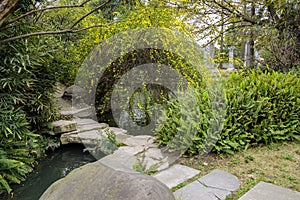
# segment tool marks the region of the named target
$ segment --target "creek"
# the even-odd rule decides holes
[[[24,182],[19,185],[13,186],[13,200],[38,200],[43,193],[53,182],[66,176],[70,172],[74,169],[89,163],[96,161],[96,160],[92,155],[87,152],[83,152],[85,146],[81,145],[73,145],[65,145],[59,148],[53,152],[49,152],[45,158],[41,159],[39,163],[31,174],[27,178]]]

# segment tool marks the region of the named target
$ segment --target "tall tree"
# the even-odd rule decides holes
[[[300,33],[299,29],[300,23],[300,3],[296,0],[289,0],[285,1],[277,0],[258,0],[252,1],[242,0],[238,1],[230,0],[193,0],[189,1],[181,0],[174,1],[170,0],[165,0],[168,4],[173,6],[185,13],[186,21],[196,21],[198,26],[194,28],[194,32],[201,38],[209,38],[209,42],[213,42],[221,37],[222,34],[226,34],[233,33],[237,31],[252,33],[247,35],[248,41],[255,40],[255,47],[261,50],[265,60],[263,64],[267,64],[272,68],[279,70],[284,70],[295,67],[299,67],[300,63]],[[250,12],[245,12],[245,5],[250,6]],[[220,17],[224,14],[224,20]],[[222,31],[220,27],[225,27]],[[252,49],[252,56],[253,54],[253,47]]]

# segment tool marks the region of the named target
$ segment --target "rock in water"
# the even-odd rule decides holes
[[[57,181],[50,186],[41,197],[40,200],[59,200],[57,199],[72,200],[124,200],[173,200],[175,199],[171,191],[163,184],[154,178],[150,176],[138,173],[133,171],[129,173],[121,171],[117,171],[104,165],[97,161],[98,162],[91,163],[74,170],[64,178]]]

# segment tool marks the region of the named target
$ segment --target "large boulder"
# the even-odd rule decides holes
[[[86,95],[87,95],[87,91],[84,89],[76,85],[73,85],[69,87],[65,89],[65,90],[63,94],[62,98],[69,99],[83,97]]]
[[[81,199],[90,200],[142,200],[174,200],[174,197],[171,191],[163,184],[156,179],[150,176],[138,173],[134,171],[130,172],[118,171],[111,168],[98,161],[97,162],[91,163],[74,170],[64,178],[57,181],[50,186],[41,197],[40,200],[53,200],[62,199],[83,200]]]

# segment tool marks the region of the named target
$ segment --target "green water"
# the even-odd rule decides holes
[[[13,189],[13,200],[37,200],[50,185],[57,180],[65,176],[74,169],[91,162],[95,161],[95,158],[87,152],[83,152],[84,146],[82,145],[70,145],[68,146],[64,146],[54,152],[49,153],[45,158],[40,161],[34,172],[29,175],[25,182],[20,185],[16,185]]]

